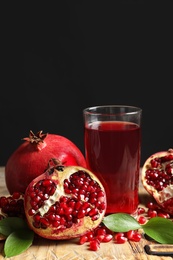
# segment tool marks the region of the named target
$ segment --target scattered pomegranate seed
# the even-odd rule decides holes
[[[106,229],[103,227],[99,227],[95,229],[95,233],[97,236],[100,235],[105,235],[106,233]]]
[[[145,208],[141,207],[138,207],[137,213],[138,215],[146,213],[145,212]]]
[[[95,238],[96,239],[91,240],[89,246],[90,246],[90,250],[95,251],[97,251],[100,247],[100,241],[99,240]]]
[[[152,218],[157,216],[157,211],[156,210],[148,209],[148,210],[147,214],[149,218]]]
[[[89,241],[93,240],[94,236],[94,235],[93,231],[91,231],[86,234],[88,239],[88,241]]]
[[[128,240],[136,242],[139,242],[141,238],[141,234],[137,231],[135,230],[131,230],[126,233],[126,238],[127,236]]]
[[[79,240],[79,244],[81,245],[88,241],[88,239],[87,235],[82,235],[84,236],[81,236]]]
[[[124,236],[126,235],[122,232],[119,232],[115,234],[114,238],[116,243],[121,244],[125,243],[128,239],[126,239],[128,238]]]
[[[113,236],[112,234],[105,234],[107,235],[103,236],[102,242],[108,242],[112,240]]]
[[[138,220],[139,224],[145,224],[147,222],[147,218],[144,216],[139,216],[137,220]]]
[[[165,218],[170,218],[170,215],[168,213],[164,212],[158,212],[157,216]]]
[[[14,199],[18,199],[22,196],[24,196],[19,192],[14,192],[12,195],[13,200]]]

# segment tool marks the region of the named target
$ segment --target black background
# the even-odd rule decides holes
[[[108,1],[101,2],[75,1],[60,1],[54,6],[31,6],[32,12],[26,12],[26,8],[22,7],[22,12],[14,12],[12,7],[7,11],[2,39],[1,55],[2,53],[0,116],[0,165],[5,165],[8,158],[11,154],[22,142],[22,138],[28,136],[30,130],[59,134],[71,139],[84,153],[83,132],[83,121],[82,110],[88,106],[108,104],[122,104],[138,106],[143,109],[142,126],[142,151],[141,166],[152,153],[162,150],[166,150],[172,146],[173,114],[172,76],[173,72],[172,63],[173,58],[172,47],[172,21],[169,16],[163,17],[163,12],[157,11],[151,7],[151,12],[143,5],[143,1],[118,1],[119,5],[115,6]]]

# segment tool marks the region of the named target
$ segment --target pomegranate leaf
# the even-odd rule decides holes
[[[171,220],[160,217],[153,217],[155,218],[151,218],[146,224],[142,225],[142,227],[145,233],[150,237],[156,241],[162,244],[173,244],[173,223]]]
[[[26,228],[24,229],[20,229],[11,233],[7,238],[5,242],[4,249],[5,257],[12,257],[20,254],[29,248],[32,244],[34,237],[34,232],[28,228],[26,230]]]
[[[134,219],[131,215],[124,213],[114,213],[116,214],[111,214],[105,217],[104,218],[102,222],[103,222],[106,227],[112,231],[117,232],[126,232],[130,230],[135,230],[141,228],[141,226],[138,222],[138,221]]]
[[[28,227],[26,221],[24,219],[17,217],[8,217],[6,218],[5,218],[1,220],[0,221],[0,233],[5,236],[7,237],[9,235],[14,231],[21,229],[27,228]]]
[[[117,232],[126,232],[130,230],[132,230],[143,229],[144,233],[151,238],[158,242],[162,244],[173,244],[173,223],[171,220],[163,218],[164,217],[154,217],[149,219],[145,224],[141,225],[139,224],[137,220],[130,215],[125,213],[115,213],[104,217],[103,221],[102,221],[105,226],[112,231]]]

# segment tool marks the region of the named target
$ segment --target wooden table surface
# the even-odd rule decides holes
[[[116,244],[112,241],[108,243],[101,243],[101,248],[97,251],[90,251],[87,247],[87,243],[83,245],[78,245],[78,239],[76,239],[65,241],[55,241],[39,238],[33,244],[28,250],[17,256],[9,258],[12,260],[66,260],[134,260],[132,259],[141,260],[169,260],[173,258],[169,256],[155,256],[147,254],[144,249],[144,245],[152,243],[143,238],[142,238],[140,242],[127,242],[124,244]],[[6,188],[4,176],[4,167],[0,167],[0,196],[9,194]],[[147,194],[141,184],[139,191],[140,204],[144,206],[146,202],[151,200],[150,194]],[[4,242],[0,240],[0,260],[5,259],[3,256],[3,250]]]

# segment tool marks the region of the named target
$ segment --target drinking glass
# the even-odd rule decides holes
[[[119,212],[124,213],[128,213],[135,216],[139,202],[138,194],[139,184],[139,178],[141,154],[141,123],[142,109],[138,107],[125,105],[104,105],[102,106],[95,106],[86,108],[83,110],[84,124],[84,133],[85,155],[88,169],[92,171],[100,180],[105,187],[107,198],[107,209],[106,214],[110,214]]]

